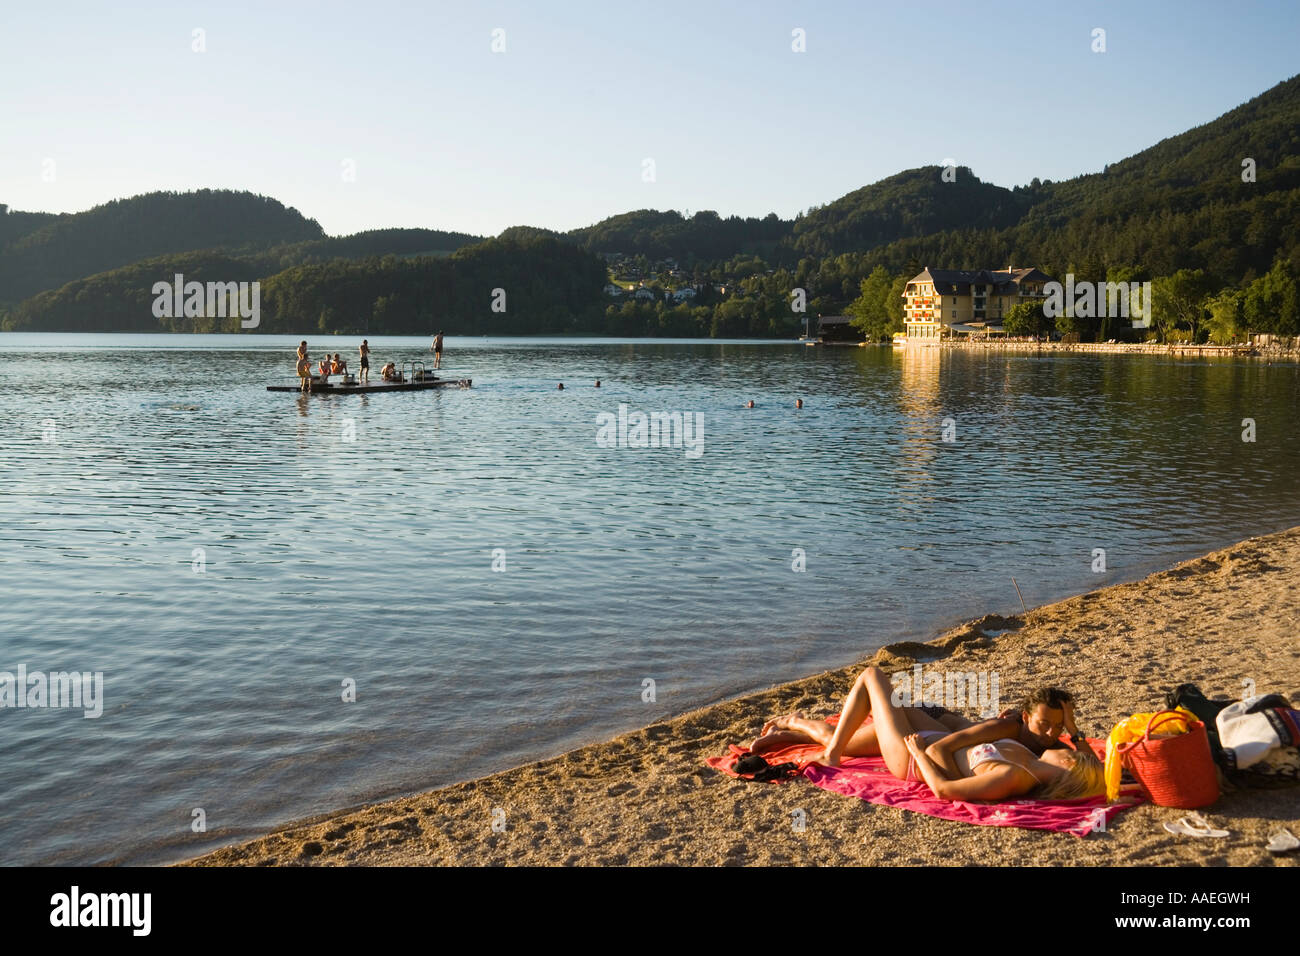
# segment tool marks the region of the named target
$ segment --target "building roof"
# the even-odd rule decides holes
[[[1022,281],[1049,281],[1050,277],[1036,268],[995,270],[941,270],[928,267],[908,282],[928,281],[934,283],[936,294],[968,295],[972,284],[990,285],[992,294],[1013,293]]]

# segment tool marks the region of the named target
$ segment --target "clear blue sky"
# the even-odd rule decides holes
[[[569,229],[638,207],[786,217],[904,169],[951,159],[1004,186],[1089,172],[1215,117],[1299,71],[1300,4],[1293,2],[873,2],[431,2],[93,2],[5,4],[0,26],[0,201],[22,210],[77,211],[108,200],[159,189],[232,188],[273,196],[339,234],[387,226],[420,226],[492,235],[515,223]],[[1094,27],[1106,29],[1106,53],[1091,52]],[[806,53],[791,51],[795,28],[806,30]],[[490,50],[495,28],[505,30],[505,53]],[[205,30],[206,53],[191,51],[196,27]],[[655,182],[641,179],[645,158],[655,160]],[[343,160],[355,161],[355,182],[342,178]],[[55,181],[42,181],[50,158]]]

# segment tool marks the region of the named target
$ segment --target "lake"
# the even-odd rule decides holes
[[[6,786],[0,790],[0,862],[11,864],[157,863],[178,860],[309,814],[447,784],[563,752],[716,701],[853,661],[896,639],[924,640],[967,617],[1019,610],[1013,576],[1029,606],[1132,578],[1246,537],[1300,524],[1299,367],[1250,360],[805,347],[791,342],[448,338],[444,375],[474,379],[472,389],[343,396],[268,393],[264,386],[294,376],[293,337],[2,334],[0,348],[9,387],[0,393],[0,581],[0,672],[103,672],[101,716],[55,707],[0,708]],[[638,413],[698,423],[697,446],[636,447]],[[371,337],[372,363],[429,359],[428,340]],[[341,352],[355,367],[357,338],[313,337],[311,346]],[[627,421],[626,441],[597,440],[609,421]],[[1024,689],[1001,674],[1004,694]]]

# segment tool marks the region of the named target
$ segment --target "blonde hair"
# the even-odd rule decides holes
[[[1073,755],[1073,762],[1069,770],[1044,786],[1034,795],[1036,799],[1053,800],[1067,800],[1098,796],[1106,792],[1104,772],[1101,762],[1089,748],[1076,751],[1067,751]]]

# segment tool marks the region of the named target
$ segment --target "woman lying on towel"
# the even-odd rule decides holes
[[[791,746],[815,744],[825,747],[830,743],[836,728],[836,724],[823,720],[811,719],[798,712],[768,720],[757,737],[749,746],[749,751],[756,754]],[[975,726],[971,721],[940,706],[912,706],[903,708],[915,731],[949,734]],[[874,721],[865,720],[849,738],[842,752],[842,756],[855,757],[882,756]]]
[[[1037,757],[1048,749],[1063,748],[1062,733],[1067,731],[1076,750],[1085,742],[1074,721],[1074,697],[1060,687],[1042,687],[1030,694],[1019,707],[1006,710],[998,717],[983,720],[976,724],[940,706],[921,706],[904,708],[915,731],[949,731],[949,735],[929,748],[930,756],[941,765],[955,771],[949,755],[952,751],[1009,738],[1025,746]],[[828,745],[834,733],[835,724],[820,720],[810,720],[796,713],[769,721],[764,725],[762,733],[750,746],[751,753],[760,754],[768,750],[795,745],[817,744],[823,747]],[[843,751],[844,756],[881,756],[873,721],[866,721],[853,733]]]
[[[1036,799],[1059,800],[1096,796],[1106,791],[1102,765],[1088,748],[1046,750],[1040,758],[1018,741],[1005,739],[954,750],[947,761],[939,761],[926,748],[949,733],[952,728],[925,726],[929,717],[891,703],[893,688],[887,674],[871,665],[856,680],[837,723],[818,763],[837,768],[843,755],[851,755],[851,742],[868,715],[872,715],[878,749],[892,775],[902,780],[924,782],[938,798],[956,801],[997,801],[1028,795]]]

